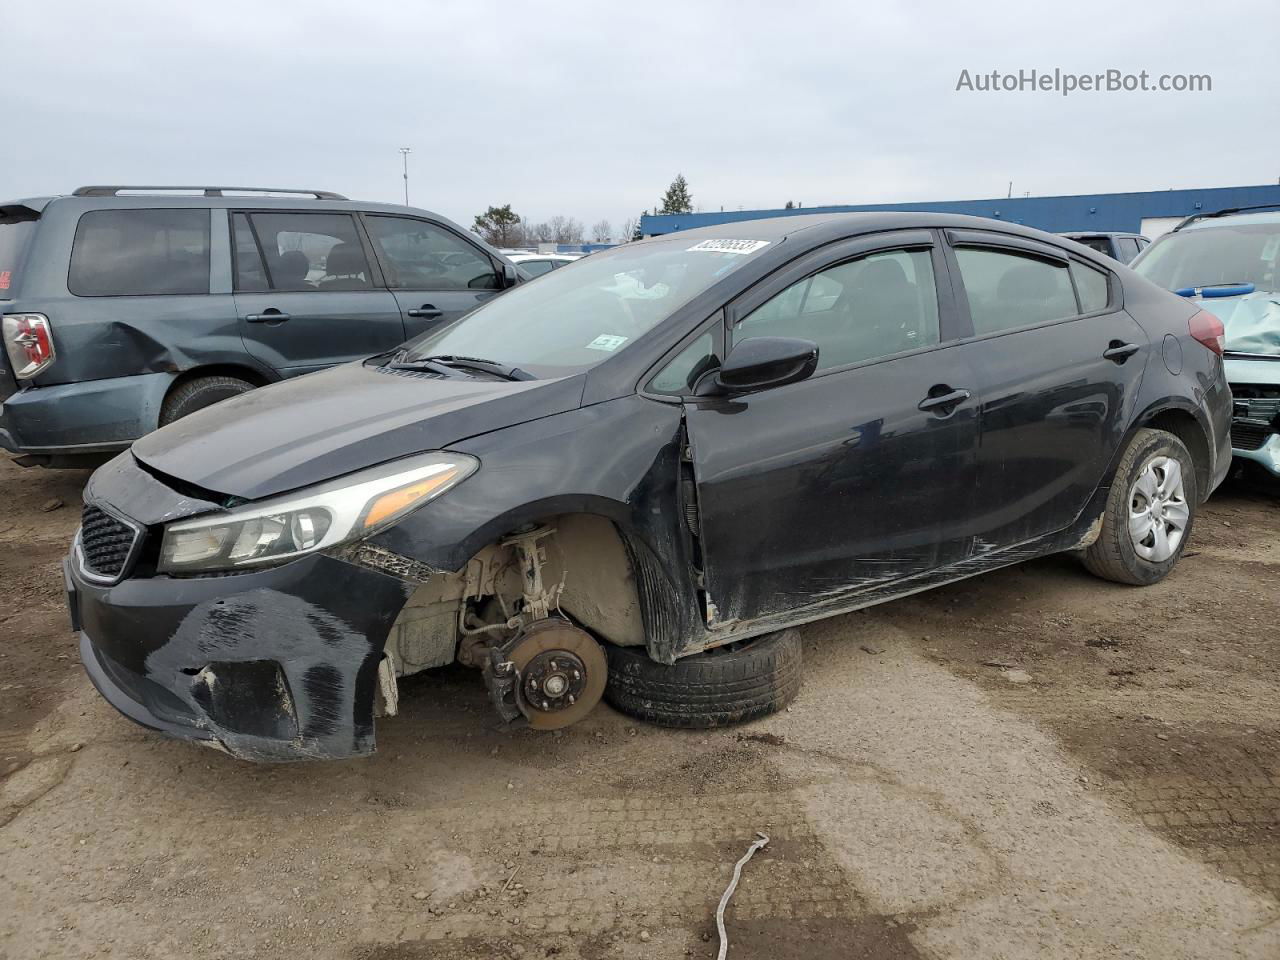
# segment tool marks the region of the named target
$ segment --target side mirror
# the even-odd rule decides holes
[[[502,284],[503,288],[508,288],[516,285],[520,278],[517,268],[514,264],[507,262],[503,262],[502,267]]]
[[[744,393],[780,386],[808,378],[817,368],[819,349],[816,343],[805,339],[773,337],[757,337],[741,341],[732,348],[724,362],[714,376],[714,382],[720,391],[728,393]]]

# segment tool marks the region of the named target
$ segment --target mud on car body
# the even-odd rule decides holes
[[[247,759],[341,758],[373,750],[375,715],[395,713],[399,677],[456,661],[480,668],[498,714],[543,730],[578,720],[603,696],[622,710],[659,724],[703,726],[760,717],[787,702],[801,682],[797,625],[1056,551],[1077,550],[1094,573],[1123,583],[1154,583],[1178,561],[1197,508],[1227,471],[1230,409],[1215,320],[1101,255],[1034,230],[972,218],[927,214],[859,214],[748,222],[627,244],[554,272],[398,349],[231,399],[150,434],[95,473],[85,492],[85,519],[65,568],[84,663],[102,694],[130,718],[170,734],[209,741]]]

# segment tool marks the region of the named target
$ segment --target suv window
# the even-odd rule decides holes
[[[1014,253],[977,248],[958,248],[955,253],[969,304],[975,334],[980,336],[1070,317],[1079,313],[1066,265]]]
[[[1135,238],[1126,238],[1117,238],[1117,242],[1120,255],[1119,259],[1123,262],[1127,263],[1132,260],[1136,256],[1140,249],[1138,242]]]
[[[875,254],[835,266],[790,285],[742,319],[733,332],[733,342],[760,336],[795,337],[814,341],[819,347],[818,370],[840,367],[939,343],[939,322],[936,291],[930,252],[901,250]]]
[[[7,299],[17,284],[17,279],[21,271],[26,248],[34,232],[37,218],[26,215],[16,215],[10,216],[0,215],[0,299]]]
[[[500,281],[490,258],[478,249],[444,228],[428,222],[404,217],[368,215],[365,220],[386,272],[388,285],[399,288],[440,290],[499,289]]]
[[[352,216],[348,214],[291,212],[277,213],[235,214],[233,228],[235,245],[236,289],[243,292],[270,290],[280,291],[353,290],[370,288],[372,284],[368,262]]]
[[[86,297],[207,294],[209,290],[210,260],[210,210],[187,207],[183,209],[118,209],[91,211],[80,216],[72,248],[67,287],[73,295]]]

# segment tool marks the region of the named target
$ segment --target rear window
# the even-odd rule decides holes
[[[32,216],[0,216],[0,299],[11,299],[21,273],[25,253],[36,227],[36,218]]]
[[[119,209],[87,212],[80,219],[74,240],[67,286],[73,295],[87,297],[208,294],[209,290],[210,256],[210,212],[206,209]]]

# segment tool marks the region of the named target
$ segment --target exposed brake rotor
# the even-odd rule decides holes
[[[506,654],[506,659],[514,665],[519,681],[515,689],[516,704],[533,729],[552,730],[567,726],[585,717],[602,698],[607,678],[607,660],[602,646],[586,632],[563,619],[552,617],[535,622],[514,639]]]

